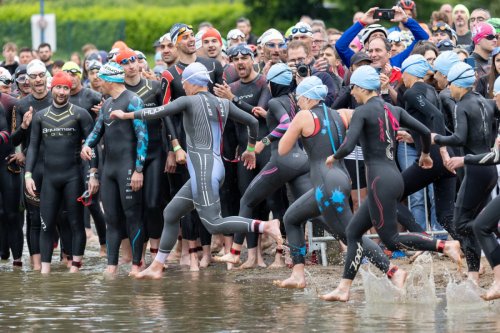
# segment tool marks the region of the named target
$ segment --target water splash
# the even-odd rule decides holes
[[[432,263],[432,257],[429,253],[428,255],[422,255],[416,260],[407,276],[404,288],[401,289],[394,286],[386,276],[378,277],[371,271],[371,264],[368,268],[368,272],[360,268],[365,292],[366,303],[397,303],[420,304],[435,304],[440,300],[436,297]],[[430,267],[430,271],[428,274],[425,267]]]
[[[460,275],[452,275],[446,268],[445,270],[449,280],[446,290],[447,308],[468,308],[472,307],[476,309],[479,308],[486,308],[491,304],[479,297],[479,294],[484,294],[488,291],[480,287],[473,281],[469,279],[464,280]]]

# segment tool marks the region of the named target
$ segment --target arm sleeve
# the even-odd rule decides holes
[[[487,83],[486,79],[489,79],[489,74],[488,76],[484,76],[479,79],[475,88],[475,92],[479,93],[481,95],[485,98],[489,98],[487,96]]]
[[[41,139],[40,126],[41,128],[41,120],[39,114],[35,114],[32,120],[32,125],[30,141],[26,157],[25,172],[33,172],[38,156]]]
[[[437,134],[444,135],[446,134],[444,116],[442,112],[432,104],[421,92],[410,89],[405,92],[404,97],[406,103],[409,108],[412,108],[417,110],[423,114],[432,121],[434,127],[433,129]]]
[[[349,87],[345,86],[343,86],[338,93],[336,98],[335,101],[331,107],[333,109],[340,109],[349,108],[349,103],[351,95],[350,92]]]
[[[136,149],[137,153],[136,158],[136,166],[143,167],[146,159],[147,154],[148,142],[148,136],[147,125],[145,120],[138,119],[134,119],[133,122],[134,131],[137,139],[137,145]],[[134,96],[131,100],[127,109],[128,112],[135,112],[134,113],[144,110],[144,104],[142,100],[138,97]],[[160,118],[159,116],[155,118]]]
[[[189,104],[189,97],[185,96],[179,98],[174,101],[168,103],[168,104],[157,107],[149,108],[145,108],[134,112],[134,119],[140,119],[144,120],[150,119],[167,118],[174,115],[182,112],[188,108]],[[167,124],[167,128],[170,132],[170,129]],[[171,133],[168,134],[172,135]]]
[[[11,137],[12,143],[15,147],[16,146],[20,145],[25,139],[25,131],[21,126],[23,119],[19,102],[18,102],[14,105],[12,113],[12,124]]]
[[[271,100],[269,103],[269,108],[267,117],[274,117],[279,121],[279,125],[275,128],[272,131],[267,137],[270,142],[279,141],[286,132],[289,127],[291,122],[288,114],[284,108],[279,101],[275,100]]]
[[[400,125],[418,133],[421,137],[422,145],[422,152],[426,154],[430,153],[431,139],[431,133],[429,129],[424,125],[410,115],[403,109],[399,108],[401,109]]]
[[[85,145],[87,145],[91,148],[93,148],[98,144],[101,139],[104,132],[103,110],[101,109],[99,115],[96,120],[96,122],[92,131],[87,137],[85,143]]]
[[[257,105],[265,110],[268,110],[268,107],[270,99],[270,92],[269,88],[267,84],[264,84],[263,87],[262,91],[261,89],[261,94]]]
[[[421,40],[428,40],[429,36],[416,21],[409,17],[406,23],[402,24],[409,29],[413,35],[415,39],[410,46],[408,46],[403,52],[389,59],[392,66],[401,67],[403,62],[411,53],[416,43]]]
[[[8,143],[10,139],[10,134],[8,131],[8,125],[7,123],[6,112],[1,103],[0,106],[0,144],[4,143]]]
[[[352,114],[350,125],[346,135],[346,138],[343,144],[342,144],[334,155],[335,159],[339,160],[350,154],[355,148],[361,134],[364,124],[364,116],[359,112],[354,111],[353,116]]]
[[[243,124],[248,127],[248,142],[251,144],[255,144],[258,133],[259,127],[259,123],[257,119],[253,116],[238,108],[233,103],[229,102],[229,118],[235,121]]]
[[[83,135],[85,138],[89,136],[91,134],[92,130],[92,125],[93,121],[92,118],[89,113],[82,109],[83,112],[80,112],[80,119],[79,117],[81,131]],[[92,157],[90,161],[90,168],[98,168],[99,157],[97,152],[98,150],[94,148],[92,148]]]
[[[468,127],[467,116],[465,110],[458,105],[456,105],[454,110],[455,128],[455,132],[450,136],[443,136],[438,134],[434,138],[435,143],[442,146],[451,146],[460,147],[464,145],[466,141],[468,131]]]
[[[331,108],[335,100],[335,86],[333,80],[329,74],[325,72],[316,72],[314,75],[318,77],[322,80],[323,84],[327,86],[328,90],[327,94],[325,98],[325,102],[326,106]]]
[[[350,59],[355,53],[348,47],[351,42],[358,34],[364,27],[359,21],[358,21],[346,31],[342,35],[339,40],[335,43],[335,47],[342,61],[346,66],[346,67],[350,67]]]
[[[481,154],[477,155],[466,155],[464,158],[464,164],[477,165],[486,165],[484,166],[500,164],[500,151],[498,147],[494,147],[490,153]]]
[[[223,68],[221,64],[218,60],[215,60],[215,80],[214,84],[216,83],[222,85],[223,85],[224,81],[224,72]]]

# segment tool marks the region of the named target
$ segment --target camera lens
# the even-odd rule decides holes
[[[308,75],[309,69],[307,65],[303,62],[300,62],[297,66],[297,73],[302,77],[306,77]]]

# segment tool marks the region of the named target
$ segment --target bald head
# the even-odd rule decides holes
[[[449,18],[449,22],[453,22],[452,17],[453,11],[453,7],[449,4],[443,4],[440,9],[440,11],[446,13]]]

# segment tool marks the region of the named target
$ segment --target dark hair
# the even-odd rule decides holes
[[[20,54],[24,52],[28,52],[32,55],[34,54],[31,54],[31,48],[28,46],[24,46],[19,50],[19,54]]]
[[[51,49],[51,47],[49,43],[43,43],[39,45],[38,50],[38,52],[41,48],[48,47],[50,51]]]
[[[53,63],[52,68],[54,67],[58,68],[62,68],[64,66],[65,62],[62,60],[55,60]]]
[[[491,99],[493,98],[493,91],[494,83],[497,77],[500,73],[497,70],[495,64],[495,58],[497,58],[498,57],[500,53],[498,53],[492,57],[492,62],[491,69],[489,74],[488,85],[488,98]]]
[[[240,23],[245,23],[249,25],[250,27],[251,23],[250,25],[250,20],[244,17],[241,17],[237,19],[237,24]]]
[[[372,44],[370,43],[378,39],[382,40],[383,41],[385,45],[386,51],[391,51],[392,47],[391,43],[389,42],[387,38],[383,37],[376,37],[369,41],[368,45]]]
[[[433,25],[433,21],[442,21],[449,25],[449,18],[447,14],[443,12],[439,11],[433,11],[430,20],[430,24]]]
[[[333,45],[329,43],[326,44],[320,48],[319,53],[320,53],[328,48],[330,48],[332,49],[334,54],[336,58],[336,59],[340,59],[340,57],[337,51]]]
[[[419,54],[423,56],[426,54],[424,53],[428,51],[432,51],[436,54],[436,58],[439,54],[439,51],[436,45],[429,41],[425,41],[423,40],[418,43],[417,42],[413,49],[411,53],[411,55],[415,54]]]

